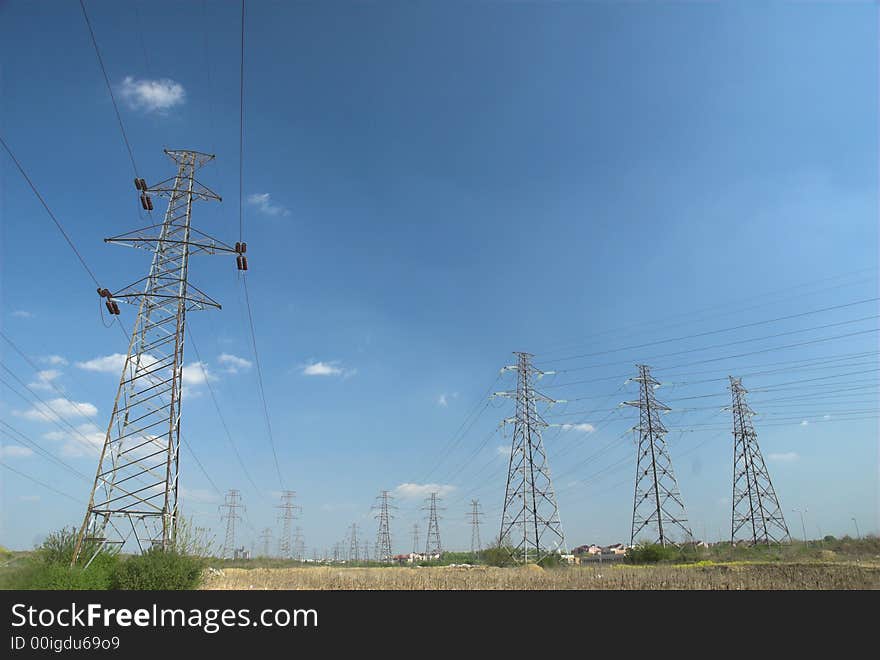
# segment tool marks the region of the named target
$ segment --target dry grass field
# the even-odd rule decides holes
[[[592,590],[689,589],[733,590],[752,589],[880,589],[880,565],[847,563],[721,564],[591,567],[573,567],[545,570],[535,565],[515,568],[475,567],[371,568],[310,567],[298,568],[227,568],[220,571],[209,570],[201,588],[218,590],[277,589],[304,590],[456,590],[489,589],[526,590],[588,589]]]

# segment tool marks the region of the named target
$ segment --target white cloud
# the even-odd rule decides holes
[[[505,457],[509,457],[511,452],[511,446],[498,446],[496,449],[497,454]]]
[[[53,389],[52,383],[61,375],[60,371],[53,369],[49,369],[45,370],[37,371],[37,381],[29,383],[29,387],[34,389],[47,390]]]
[[[184,365],[182,372],[181,380],[183,387],[193,387],[204,384],[208,380],[213,381],[217,379],[210,371],[207,364],[197,361]]]
[[[119,373],[123,369],[127,355],[119,353],[115,353],[110,355],[95,358],[87,361],[75,363],[78,368],[89,371],[108,373]]]
[[[809,421],[808,420],[804,420],[799,424],[802,426],[807,426],[809,425]]]
[[[41,358],[40,357],[40,361],[46,364],[53,366],[65,366],[69,364],[67,360],[63,357],[58,355],[49,355]]]
[[[795,452],[786,452],[784,453],[772,453],[768,455],[768,460],[772,461],[781,462],[791,462],[795,461],[799,459],[799,455]]]
[[[274,216],[290,216],[290,211],[280,205],[275,204],[271,202],[271,197],[269,193],[256,193],[248,196],[248,203],[258,208],[259,211],[267,215]]]
[[[27,457],[32,455],[33,451],[29,448],[16,445],[2,445],[0,448],[0,458],[8,458]]]
[[[434,491],[441,497],[450,493],[456,489],[454,485],[404,483],[397,486],[394,491],[397,496],[406,499],[429,497]]]
[[[225,372],[235,374],[242,370],[249,370],[252,366],[252,362],[243,358],[227,353],[222,353],[218,358],[218,362],[225,366]]]
[[[76,402],[62,398],[55,398],[45,403],[41,402],[37,403],[27,411],[13,411],[13,414],[35,421],[55,421],[60,417],[68,417],[72,416],[85,417],[94,417],[97,413],[97,409],[93,404],[86,402]]]
[[[831,419],[831,415],[829,414],[825,414],[823,417],[824,421],[825,419],[826,421]]]
[[[578,424],[562,424],[560,428],[564,431],[573,430],[578,432],[589,433],[594,432],[595,428],[592,424],[586,423],[580,423]]]
[[[39,502],[42,498],[38,495],[19,495],[18,497],[19,501],[28,502]]]
[[[186,95],[184,88],[181,84],[166,78],[153,80],[145,79],[137,79],[128,75],[123,81],[120,87],[120,95],[132,109],[164,114],[171,108],[184,103]]]
[[[438,397],[437,404],[442,407],[448,407],[450,400],[459,397],[457,392],[450,393],[452,394],[443,393]]]
[[[212,491],[205,489],[194,489],[186,488],[181,486],[179,490],[182,498],[194,502],[209,503],[220,502],[220,497]]]
[[[33,318],[33,314],[31,312],[24,310],[16,310],[12,312],[12,316],[18,318],[22,318],[26,319]]]
[[[347,369],[340,366],[340,361],[336,360],[327,362],[319,361],[311,361],[307,364],[301,366],[302,374],[308,376],[340,376],[347,378],[357,373],[357,369]]]
[[[105,440],[105,432],[99,430],[95,424],[85,423],[75,427],[77,431],[53,431],[42,434],[45,439],[62,443],[60,453],[66,457],[99,456]]]

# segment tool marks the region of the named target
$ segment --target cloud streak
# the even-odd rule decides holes
[[[271,195],[268,193],[256,193],[248,196],[248,203],[256,208],[263,214],[271,216],[289,216],[291,211],[280,205],[276,204],[271,201]]]
[[[397,486],[394,490],[395,495],[403,499],[414,499],[428,497],[435,491],[440,497],[445,496],[454,491],[457,487],[447,484],[436,484],[432,483],[426,484],[404,483]]]

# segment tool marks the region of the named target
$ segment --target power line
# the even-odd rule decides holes
[[[79,0],[83,15],[87,25],[93,46],[111,99],[125,145],[136,177],[139,177],[138,170],[130,143],[128,139],[115,97],[110,80],[105,67],[87,11],[83,0]]]
[[[100,284],[93,272],[89,267],[81,254],[38,190],[4,139],[0,136],[0,142],[40,202],[79,260],[83,267],[97,287],[100,288]]]
[[[89,477],[50,452],[41,445],[22,432],[16,429],[3,420],[0,420],[0,425],[4,426],[7,430],[0,429],[10,438],[16,441],[21,441],[32,446],[45,458],[53,462],[79,477],[88,483],[91,481]]]
[[[243,241],[243,118],[244,96],[244,65],[245,43],[245,0],[241,1],[241,42],[240,65],[240,119],[239,142],[240,159],[239,166],[239,219],[240,241]]]
[[[0,462],[0,466],[4,467],[9,470],[29,480],[30,481],[69,499],[79,504],[80,502],[77,498],[67,493],[61,491],[20,471],[5,463]]]

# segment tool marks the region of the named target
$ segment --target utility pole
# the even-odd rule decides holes
[[[420,536],[419,529],[419,525],[416,521],[413,526],[412,535],[413,547],[412,554],[418,554],[419,550],[419,540]]]
[[[675,543],[674,538],[679,535],[683,541],[692,539],[692,533],[688,525],[684,503],[681,497],[664,437],[667,431],[660,419],[660,412],[670,409],[656,400],[653,390],[661,384],[650,375],[650,368],[646,365],[637,365],[640,374],[633,381],[640,383],[639,401],[623,402],[640,409],[640,423],[633,430],[638,432],[638,450],[631,537],[630,545],[635,545],[638,534],[647,527],[656,528],[657,534],[652,541],[664,546]]]
[[[475,555],[482,549],[480,537],[480,518],[483,514],[479,510],[479,500],[472,500],[471,503],[472,509],[470,513],[472,530],[471,547],[471,554]]]
[[[517,386],[515,391],[496,393],[492,396],[504,396],[516,400],[515,416],[504,420],[501,424],[514,423],[499,539],[500,544],[511,548],[511,556],[524,562],[538,561],[545,556],[565,549],[565,540],[547,457],[542,438],[542,429],[548,425],[537,412],[537,402],[552,404],[557,402],[535,390],[533,380],[545,374],[532,365],[532,354],[516,351],[517,363],[503,368],[502,372],[517,371]],[[520,534],[514,534],[515,528]]]
[[[267,527],[263,529],[259,537],[261,543],[262,551],[262,556],[268,558],[270,555],[270,544],[272,537],[272,529]]]
[[[292,559],[291,531],[292,521],[296,518],[301,511],[301,507],[295,503],[296,494],[295,491],[285,490],[281,494],[281,504],[276,507],[280,510],[279,519],[282,523],[282,527],[279,539],[279,554],[282,559]]]
[[[377,533],[376,548],[375,556],[377,561],[384,562],[389,562],[392,558],[392,549],[390,531],[390,521],[393,517],[390,513],[390,509],[395,508],[388,503],[392,498],[387,490],[383,490],[377,498],[377,503],[373,507],[379,511],[373,516],[379,520]]]
[[[178,493],[183,359],[186,313],[221,306],[188,281],[188,263],[190,255],[225,253],[238,254],[240,268],[246,245],[241,242],[232,247],[190,227],[193,200],[222,200],[219,196],[195,180],[194,173],[215,156],[189,150],[164,150],[177,167],[176,175],[151,187],[141,178],[134,180],[143,208],[152,211],[152,194],[170,198],[163,222],[110,238],[104,241],[153,251],[149,275],[115,292],[102,288],[97,290],[111,316],[120,314],[119,302],[139,305],[84,518],[78,532],[71,564],[77,563],[85,541],[95,542],[96,551],[86,561],[87,566],[99,551],[109,545],[117,550],[143,552],[154,547],[168,549],[174,545],[178,515]]]
[[[807,542],[807,536],[805,526],[805,521],[804,514],[808,512],[807,508],[802,509],[793,509],[793,512],[800,514],[801,524],[802,522],[802,528],[803,538],[805,545]]]
[[[226,532],[222,555],[224,558],[229,557],[234,557],[235,549],[235,524],[237,520],[242,520],[238,510],[244,511],[244,506],[241,502],[240,490],[230,489],[225,496],[225,503],[219,506],[221,514],[221,520],[226,520]]]
[[[438,492],[432,492],[426,502],[426,506],[422,508],[429,512],[428,518],[426,540],[426,559],[430,559],[434,555],[442,555],[443,550],[440,535],[438,520],[439,520],[437,502],[438,496]]]
[[[731,543],[741,540],[748,540],[752,545],[790,542],[790,534],[767,468],[758,445],[757,435],[750,418],[755,414],[746,401],[747,390],[742,386],[741,379],[729,376],[732,403],[734,451],[733,488],[731,526]]]
[[[860,532],[857,521],[855,517],[850,518],[854,523],[857,534],[856,540],[857,539],[858,541],[861,537],[860,536]]]

